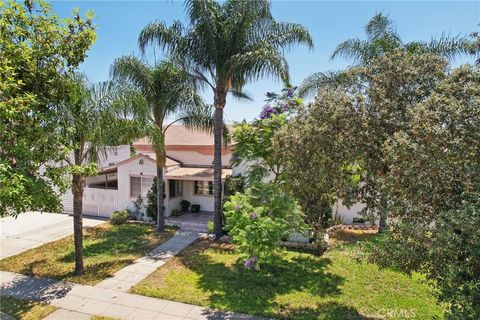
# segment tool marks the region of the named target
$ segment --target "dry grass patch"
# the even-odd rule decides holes
[[[0,311],[16,319],[21,320],[35,320],[42,319],[48,315],[56,310],[57,308],[53,306],[29,300],[22,300],[10,297],[2,296],[0,298]],[[0,316],[0,318],[4,318]]]
[[[111,225],[109,222],[92,228],[86,228],[84,232],[84,261],[85,275],[78,277],[74,275],[74,252],[73,235],[27,251],[15,256],[0,260],[0,270],[16,272],[32,276],[62,279],[73,282],[84,284],[93,285],[112,275],[117,271],[131,263],[165,241],[172,237],[174,233],[174,229],[168,229],[163,233],[157,234],[152,226],[137,224]]]

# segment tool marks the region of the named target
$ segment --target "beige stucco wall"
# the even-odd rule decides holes
[[[186,166],[192,166],[190,165],[197,166],[199,165],[204,166],[209,166],[213,165],[213,155],[207,155],[194,151],[167,151],[167,156],[168,156],[183,163]],[[230,165],[231,153],[227,153],[229,154],[222,155],[222,165],[226,166]]]

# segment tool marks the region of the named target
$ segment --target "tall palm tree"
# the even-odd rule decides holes
[[[73,152],[72,156],[66,159],[72,178],[73,210],[75,258],[75,273],[79,276],[83,274],[83,225],[82,220],[83,194],[85,177],[96,173],[96,164],[100,155],[106,155],[106,146],[119,145],[123,139],[114,133],[120,130],[109,130],[114,124],[120,126],[118,122],[125,121],[117,118],[114,110],[116,101],[120,100],[124,92],[118,85],[112,82],[102,82],[91,86],[83,75],[75,74],[72,78],[72,93],[62,105],[59,114],[61,126],[59,130],[64,134],[68,143],[67,147],[71,148]]]
[[[172,61],[165,60],[156,65],[152,66],[133,56],[125,56],[115,60],[112,66],[111,71],[113,78],[126,82],[139,92],[144,103],[130,104],[135,107],[129,111],[135,120],[141,123],[144,130],[144,134],[150,138],[156,155],[157,173],[157,232],[163,232],[165,226],[163,209],[164,205],[163,170],[166,164],[165,137],[165,132],[173,122],[179,122],[190,128],[209,130],[213,129],[213,108],[203,103],[196,90],[196,81],[187,72]],[[176,117],[174,121],[168,124],[165,120],[172,117]]]
[[[178,20],[168,27],[162,22],[151,22],[141,32],[139,38],[140,49],[144,50],[149,45],[157,45],[168,52],[173,59],[180,61],[186,66],[191,74],[212,90],[215,110],[214,138],[214,231],[218,238],[223,234],[222,227],[222,186],[221,175],[222,165],[221,156],[223,115],[228,93],[239,98],[249,98],[241,91],[247,83],[266,76],[277,78],[289,83],[288,66],[283,54],[284,50],[295,44],[304,44],[313,49],[313,41],[307,30],[303,26],[294,23],[276,22],[270,13],[270,1],[240,0],[228,0],[222,3],[212,0],[185,0],[189,25],[185,28]]]
[[[467,36],[460,35],[453,37],[443,34],[437,39],[433,39],[430,41],[415,41],[407,43],[403,43],[396,29],[393,21],[386,15],[379,13],[371,18],[364,28],[366,36],[366,41],[358,38],[349,39],[338,44],[331,56],[331,60],[341,57],[351,60],[354,65],[367,65],[375,58],[394,50],[401,49],[413,54],[418,53],[424,53],[428,52],[440,55],[445,58],[451,60],[462,54],[471,54],[472,40]],[[321,88],[336,87],[345,84],[350,84],[351,80],[343,71],[330,71],[313,73],[304,80],[302,85],[299,90],[300,96],[306,96],[314,94]]]

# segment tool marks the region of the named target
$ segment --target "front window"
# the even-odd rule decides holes
[[[195,181],[194,184],[194,194],[199,195],[213,195],[213,182],[209,181]]]
[[[153,178],[149,177],[130,177],[130,196],[135,198],[139,196],[144,197],[146,196],[148,192],[151,188],[153,183]]]
[[[169,180],[169,197],[172,198],[177,197],[182,195],[183,187],[182,181],[180,180]]]

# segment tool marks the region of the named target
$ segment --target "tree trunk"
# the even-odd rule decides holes
[[[165,229],[164,208],[164,200],[163,196],[164,192],[163,169],[163,166],[157,164],[157,176],[156,174],[157,182],[157,224],[156,228],[157,232],[163,232]]]
[[[74,237],[75,259],[75,273],[78,277],[84,274],[83,266],[83,225],[82,216],[83,194],[83,179],[82,175],[74,174],[72,180],[73,206],[73,217]]]
[[[214,135],[214,183],[213,187],[214,191],[214,232],[217,238],[223,237],[222,220],[222,182],[221,178],[222,172],[222,163],[221,152],[222,144],[223,122],[223,110],[226,100],[226,94],[215,94]]]
[[[380,213],[379,218],[379,227],[378,232],[381,233],[385,232],[387,228],[387,215],[385,211],[383,209]]]

